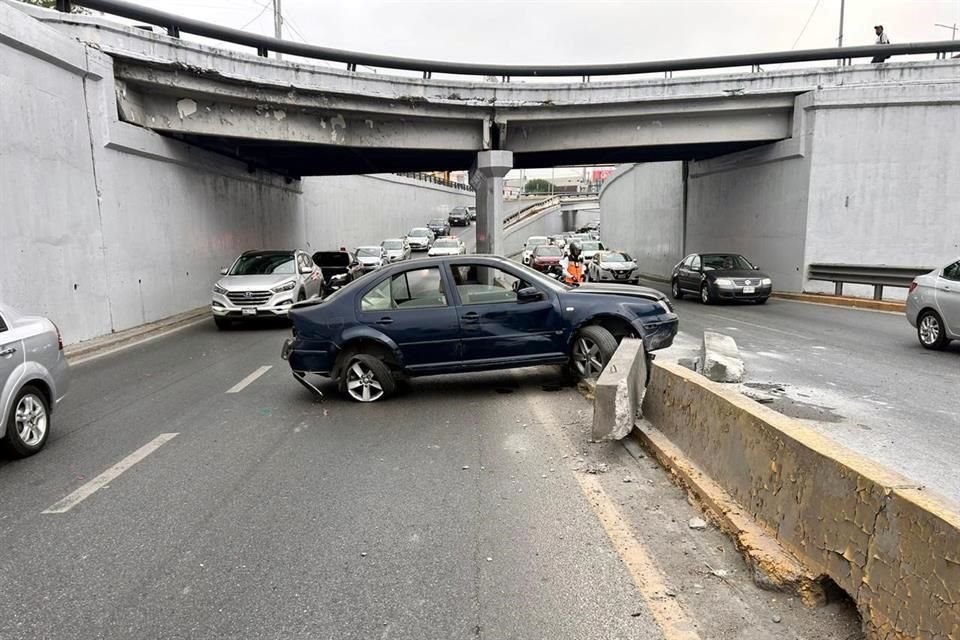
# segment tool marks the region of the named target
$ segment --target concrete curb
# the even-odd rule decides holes
[[[795,420],[756,403],[737,392],[675,364],[655,362],[643,406],[645,416],[678,453],[670,457],[691,463],[687,478],[706,477],[729,497],[730,512],[753,520],[806,568],[801,575],[814,576],[825,586],[828,577],[856,602],[867,638],[960,638],[960,510],[917,484],[845,448]]]
[[[836,296],[825,294],[791,293],[784,292],[773,292],[772,297],[781,299],[830,305],[844,307],[872,310],[905,313],[905,303],[901,302],[877,300],[844,296]]]
[[[592,427],[592,437],[594,441],[623,439],[631,432],[644,396],[647,374],[647,359],[642,340],[631,338],[623,338],[614,354],[601,373],[594,387],[594,407]]]
[[[64,347],[64,353],[70,364],[76,364],[91,359],[107,352],[112,352],[126,347],[130,347],[162,334],[182,328],[197,322],[210,314],[209,306],[204,306],[157,321]]]

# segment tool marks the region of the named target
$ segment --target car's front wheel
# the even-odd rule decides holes
[[[713,298],[708,285],[705,281],[701,286],[700,293],[700,300],[702,304],[712,304]]]
[[[919,341],[924,348],[934,350],[944,350],[950,341],[945,332],[942,320],[938,314],[931,310],[925,310],[919,317],[917,323],[917,332]]]
[[[374,402],[392,394],[397,386],[390,369],[383,361],[375,356],[367,354],[357,354],[349,363],[343,374],[343,388],[351,399],[358,402]]]
[[[577,334],[572,345],[570,364],[572,371],[581,379],[594,379],[598,377],[617,349],[618,344],[616,338],[606,329],[600,326],[593,325],[582,328]]]
[[[45,444],[48,438],[51,418],[48,402],[42,392],[34,386],[26,385],[16,396],[7,419],[5,441],[9,449],[18,457],[24,457],[37,453]]]

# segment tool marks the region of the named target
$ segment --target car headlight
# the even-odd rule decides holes
[[[734,285],[733,280],[725,278],[718,278],[715,282],[716,285],[722,287],[733,287]]]
[[[772,286],[772,280],[769,278],[763,278],[760,283],[764,286]]]
[[[227,295],[227,290],[219,285],[220,284],[214,284],[213,288],[213,292],[217,294],[223,295]]]
[[[271,289],[275,293],[279,293],[287,291],[294,289],[296,285],[296,281],[289,281]]]
[[[665,313],[672,313],[672,309],[669,304],[666,300],[662,299],[658,301],[659,306],[663,309]]]

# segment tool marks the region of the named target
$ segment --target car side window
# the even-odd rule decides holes
[[[517,302],[517,290],[530,286],[526,281],[497,267],[480,264],[459,264],[450,266],[462,305],[505,303]]]
[[[364,295],[361,301],[361,311],[365,312],[386,311],[392,309],[392,303],[390,295],[391,279],[387,278]]]
[[[960,281],[960,261],[958,261],[944,268],[943,273],[943,278],[955,281]]]
[[[7,331],[7,327],[3,317],[4,316],[0,315],[0,333]]]
[[[390,281],[390,297],[392,308],[399,309],[444,307],[448,305],[439,269],[435,267],[407,271],[396,275]]]
[[[686,268],[691,268],[692,266],[693,260],[695,256],[691,255],[692,256],[689,256],[683,261],[682,266]]]

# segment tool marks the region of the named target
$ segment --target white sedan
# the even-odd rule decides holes
[[[466,254],[466,248],[464,243],[461,239],[453,237],[441,237],[436,240],[428,252],[428,256],[432,257],[439,256],[462,255]]]

